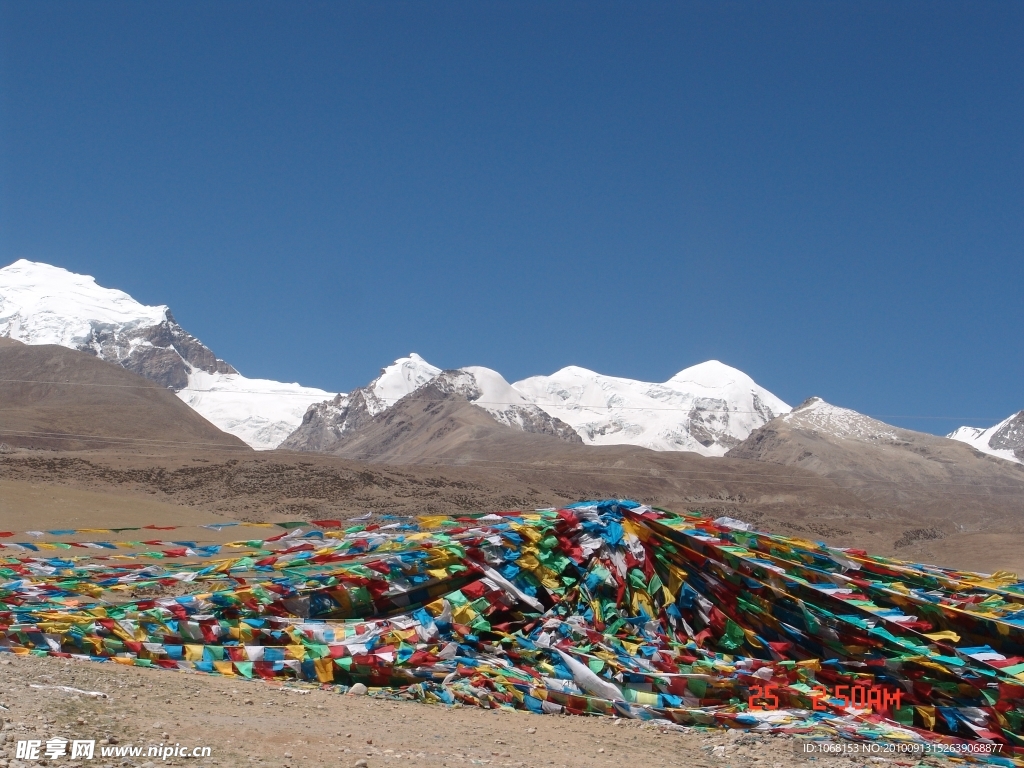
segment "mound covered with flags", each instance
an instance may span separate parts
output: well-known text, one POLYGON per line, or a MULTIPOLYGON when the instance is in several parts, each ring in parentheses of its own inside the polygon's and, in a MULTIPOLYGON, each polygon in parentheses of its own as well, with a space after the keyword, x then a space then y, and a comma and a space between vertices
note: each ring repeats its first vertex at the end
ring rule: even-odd
POLYGON ((162 541, 56 543, 40 531, 33 542, 7 544, 0 560, 0 652, 67 656, 89 660, 344 687, 362 684, 374 693, 436 702, 654 720, 669 725, 720 726, 916 745, 937 754, 969 756, 1007 765, 1024 765, 1024 584, 1010 573, 978 574, 907 563, 752 530, 737 520, 661 511, 629 501, 610 500, 550 509, 446 517, 281 523, 287 531, 270 537, 219 544, 162 541))

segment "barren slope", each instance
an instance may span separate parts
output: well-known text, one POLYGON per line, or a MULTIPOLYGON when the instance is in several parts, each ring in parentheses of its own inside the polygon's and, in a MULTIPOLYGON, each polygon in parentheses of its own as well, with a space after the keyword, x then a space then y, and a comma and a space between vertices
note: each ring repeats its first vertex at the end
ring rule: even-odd
POLYGON ((729 452, 728 456, 808 470, 831 480, 872 507, 900 510, 909 519, 926 520, 919 528, 908 524, 906 533, 897 540, 897 549, 917 547, 922 553, 940 554, 951 542, 942 543, 950 536, 973 540, 975 547, 995 547, 995 552, 1011 544, 1019 548, 1024 542, 1024 466, 981 454, 964 443, 895 427, 813 398, 785 416, 774 419, 729 452))
POLYGON ((120 444, 150 445, 171 443, 232 448, 249 450, 242 441, 221 431, 183 403, 169 390, 128 371, 87 354, 54 345, 25 345, 9 339, 0 339, 0 441, 10 445, 64 450, 108 445, 114 439, 120 444))
POLYGON ((332 451, 334 455, 373 462, 404 463, 432 462, 439 459, 457 463, 491 457, 530 456, 553 442, 555 450, 564 445, 582 446, 578 439, 572 443, 550 434, 532 433, 504 425, 460 394, 440 389, 434 381, 398 401, 394 406, 363 423, 346 435, 332 451))
MULTIPOLYGON (((931 524, 926 516, 866 503, 830 480, 802 470, 741 460, 712 459, 689 453, 656 452, 630 447, 571 447, 553 439, 546 449, 519 456, 510 452, 502 458, 400 465, 374 464, 321 455, 280 452, 191 451, 160 454, 113 450, 73 452, 23 451, 0 456, 0 477, 40 488, 81 489, 124 498, 152 500, 245 520, 345 518, 362 513, 419 514, 548 506, 597 497, 627 497, 675 510, 698 509, 748 520, 767 530, 962 568, 1024 570, 1024 546, 1014 537, 952 534, 948 539, 896 547, 896 543, 931 524)), ((57 528, 64 508, 45 493, 21 495, 21 513, 56 522, 38 525, 57 528)), ((153 508, 139 508, 139 514, 123 525, 154 523, 153 508)))

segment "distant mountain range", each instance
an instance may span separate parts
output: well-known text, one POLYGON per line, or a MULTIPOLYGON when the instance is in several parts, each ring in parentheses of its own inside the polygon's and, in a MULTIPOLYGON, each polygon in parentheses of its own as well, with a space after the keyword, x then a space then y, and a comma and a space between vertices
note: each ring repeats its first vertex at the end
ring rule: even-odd
POLYGON ((755 429, 790 407, 739 371, 714 360, 682 371, 665 383, 648 383, 606 376, 578 367, 565 368, 549 376, 537 376, 510 385, 497 371, 478 366, 442 371, 414 353, 383 369, 378 377, 364 387, 310 407, 301 424, 280 447, 333 452, 359 427, 405 398, 429 396, 417 391, 432 382, 431 400, 440 394, 459 396, 490 415, 497 423, 529 433, 549 434, 565 440, 592 445, 631 445, 658 450, 687 450, 710 456, 722 456, 755 429))
MULTIPOLYGON (((435 435, 418 449, 427 452, 439 444, 437 414, 443 402, 468 404, 450 407, 462 414, 443 429, 470 422, 478 432, 490 424, 571 443, 598 446, 628 445, 660 451, 691 451, 707 456, 741 455, 755 451, 749 440, 758 431, 814 422, 811 430, 842 440, 860 441, 865 433, 876 443, 907 432, 843 409, 812 402, 791 413, 791 407, 737 369, 712 360, 686 369, 660 384, 607 376, 576 366, 509 384, 497 371, 477 366, 443 371, 415 354, 396 360, 367 385, 344 394, 299 385, 245 377, 180 326, 166 306, 144 306, 122 291, 100 287, 93 278, 41 263, 20 260, 0 270, 0 335, 29 344, 54 344, 75 349, 119 365, 169 389, 211 423, 256 449, 282 448, 349 455, 372 448, 389 455, 396 437, 382 423, 397 404, 404 403, 401 419, 395 411, 390 418, 405 429, 435 435)), ((989 429, 962 427, 947 437, 1009 462, 1024 463, 1024 411, 989 429)))

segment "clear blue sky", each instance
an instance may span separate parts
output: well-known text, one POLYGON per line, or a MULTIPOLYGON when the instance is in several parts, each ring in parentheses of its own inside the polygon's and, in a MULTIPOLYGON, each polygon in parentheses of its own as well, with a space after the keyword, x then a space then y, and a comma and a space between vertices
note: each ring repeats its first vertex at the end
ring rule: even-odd
POLYGON ((414 349, 439 366, 487 365, 513 380, 575 363, 610 374, 657 381, 710 357, 736 366, 794 405, 811 394, 915 428, 942 433, 964 421, 988 426, 1024 405, 1024 3, 501 3, 3 2, 0 9, 0 263, 27 256, 88 274, 145 302, 169 304, 181 323, 244 373, 342 390, 364 384, 387 362, 414 349))

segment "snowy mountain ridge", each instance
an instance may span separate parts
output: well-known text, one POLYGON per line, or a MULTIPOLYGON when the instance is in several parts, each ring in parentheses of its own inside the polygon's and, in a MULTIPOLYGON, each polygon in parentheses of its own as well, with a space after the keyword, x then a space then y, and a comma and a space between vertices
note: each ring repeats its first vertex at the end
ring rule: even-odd
POLYGON ((790 407, 743 372, 713 360, 684 369, 663 383, 651 383, 603 375, 577 366, 566 367, 549 376, 536 376, 514 383, 513 388, 551 415, 573 426, 586 444, 599 445, 631 444, 658 450, 694 451, 708 456, 721 456, 745 439, 754 430, 779 415, 790 411, 790 407))
POLYGON ((984 453, 1014 462, 1024 463, 1024 409, 993 426, 987 429, 967 426, 962 426, 946 436, 951 439, 963 442, 984 453))
POLYGON ((300 423, 308 405, 332 396, 324 390, 243 376, 176 323, 167 305, 145 306, 124 292, 99 286, 93 277, 76 274, 61 268, 22 259, 0 270, 0 335, 31 344, 54 344, 82 351, 114 363, 174 390, 179 397, 218 428, 238 437, 256 449, 275 448, 300 423))
POLYGON ((460 395, 487 412, 498 422, 523 431, 544 433, 593 445, 635 445, 656 450, 686 450, 719 457, 758 427, 790 408, 742 372, 713 360, 681 371, 665 383, 651 383, 606 376, 573 365, 548 376, 536 376, 510 385, 497 371, 477 365, 443 372, 413 353, 381 371, 381 376, 362 389, 310 407, 300 428, 281 446, 289 449, 326 451, 339 447, 347 435, 399 400, 415 393, 412 377, 400 371, 415 370, 418 386, 432 385, 441 393, 460 395))

